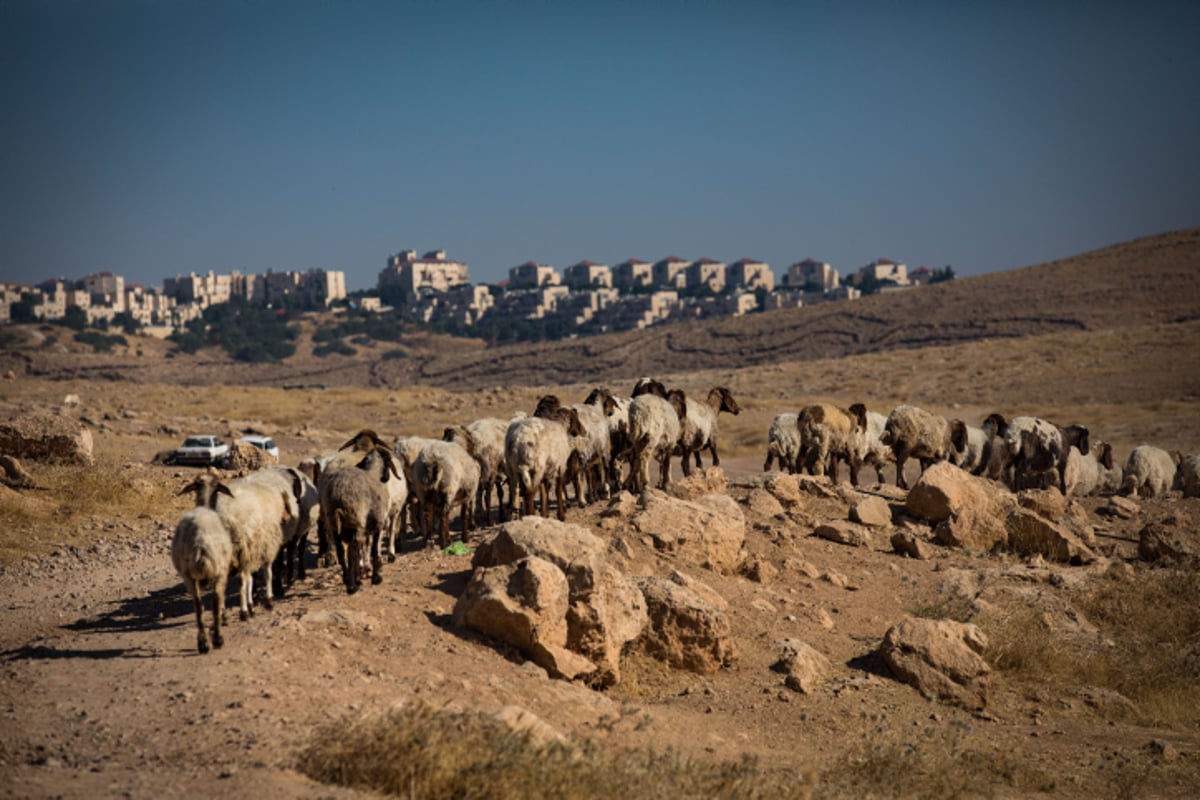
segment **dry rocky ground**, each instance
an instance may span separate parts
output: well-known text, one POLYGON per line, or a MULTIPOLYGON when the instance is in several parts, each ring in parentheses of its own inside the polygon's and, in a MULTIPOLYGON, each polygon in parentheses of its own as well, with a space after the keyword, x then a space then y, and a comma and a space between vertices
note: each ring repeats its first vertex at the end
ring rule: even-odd
MULTIPOLYGON (((673 749, 689 758, 729 762, 751 755, 763 770, 792 770, 820 796, 1194 797, 1200 794, 1200 656, 1192 623, 1157 586, 1195 588, 1195 569, 1176 572, 1138 559, 1138 534, 1151 523, 1195 540, 1200 501, 1173 493, 1112 515, 1104 498, 1082 500, 1079 513, 1094 532, 1096 560, 1076 567, 1007 552, 988 554, 931 544, 925 561, 896 555, 885 527, 857 547, 812 535, 864 496, 882 497, 897 512, 904 500, 888 487, 801 489, 787 504, 763 497, 762 452, 772 415, 814 401, 865 402, 880 411, 906 401, 977 424, 991 410, 1084 422, 1123 457, 1139 442, 1200 452, 1200 308, 1194 276, 1200 233, 1187 231, 1104 250, 1034 275, 941 289, 939 319, 916 292, 885 314, 881 303, 715 324, 491 354, 476 348, 412 359, 419 375, 391 361, 297 358, 277 367, 238 365, 219 355, 167 358, 168 345, 146 341, 113 356, 83 354, 56 330, 38 330, 0 354, 0 422, 49 409, 81 422, 94 438, 97 466, 82 470, 25 461, 33 485, 0 494, 0 794, 13 797, 358 796, 363 792, 314 782, 303 774, 302 753, 320 726, 413 702, 488 714, 520 706, 562 734, 614 747, 673 749), (408 543, 381 583, 348 597, 335 569, 316 568, 271 610, 228 626, 224 648, 199 656, 191 608, 168 557, 173 526, 188 502, 174 495, 195 472, 150 462, 189 433, 271 433, 289 463, 339 444, 363 426, 392 435, 436 435, 448 424, 529 409, 547 389, 575 401, 598 381, 626 390, 640 374, 656 374, 694 394, 717 384, 730 386, 744 412, 722 419, 725 490, 744 517, 744 569, 711 569, 693 555, 666 552, 605 502, 566 516, 610 544, 610 562, 629 576, 683 574, 724 598, 736 659, 707 675, 670 668, 632 647, 621 663, 621 682, 603 691, 549 677, 513 648, 451 625, 451 614, 471 575, 470 558, 408 543), (928 699, 893 675, 878 654, 887 630, 907 617, 971 620, 989 640, 987 702, 981 710, 928 699), (808 692, 794 691, 774 669, 784 639, 801 640, 829 658, 831 674, 808 692), (1175 614, 1192 641, 1173 641, 1175 614)), ((929 525, 910 528, 929 541, 929 525)))
MULTIPOLYGON (((1074 567, 1010 555, 984 555, 932 545, 928 561, 899 557, 888 544, 889 529, 874 533, 865 547, 838 544, 811 535, 823 521, 846 519, 848 506, 865 495, 903 503, 890 486, 806 491, 786 507, 763 499, 760 455, 742 454, 724 460, 727 491, 745 514, 744 561, 769 565, 755 573, 708 569, 695 558, 663 552, 605 504, 568 512, 568 520, 617 545, 608 554, 630 576, 682 573, 725 598, 737 656, 729 667, 707 676, 670 668, 635 650, 624 658, 620 684, 602 692, 549 677, 512 648, 452 626, 450 614, 471 573, 470 560, 410 542, 395 563, 384 565, 384 583, 347 596, 335 569, 318 568, 272 611, 228 625, 224 648, 198 656, 191 608, 167 554, 173 526, 186 501, 171 496, 193 471, 147 464, 166 436, 146 431, 214 424, 140 407, 122 384, 95 384, 85 405, 65 412, 94 421, 99 461, 130 494, 154 498, 153 513, 76 516, 74 529, 56 526, 54 516, 10 530, 0 582, 4 605, 0 639, 0 791, 10 796, 165 797, 215 792, 226 796, 321 797, 358 795, 355 791, 315 783, 300 772, 299 755, 320 725, 349 716, 373 714, 407 701, 488 713, 518 705, 563 733, 615 746, 672 748, 691 758, 735 761, 752 755, 764 769, 796 769, 828 796, 1194 796, 1200 781, 1200 737, 1193 712, 1166 716, 1088 681, 994 671, 982 711, 929 700, 892 675, 876 653, 887 629, 908 615, 971 617, 987 635, 1001 639, 1013 611, 1029 609, 1033 636, 1103 638, 1106 634, 1072 603, 1090 585, 1149 580, 1157 571, 1136 560, 1138 531, 1149 522, 1169 520, 1194 531, 1200 500, 1171 497, 1142 501, 1128 519, 1103 515, 1106 499, 1084 501, 1102 560, 1074 567), (831 660, 831 674, 809 693, 796 693, 772 667, 786 638, 803 640, 831 660), (13 558, 13 535, 26 538, 36 558, 13 558)), ((336 446, 348 432, 331 427, 320 431, 279 429, 287 454, 336 446)), ((372 424, 389 433, 416 408, 357 414, 342 407, 343 425, 372 424)), ((64 387, 49 383, 22 386, 16 408, 28 410, 64 387)), ((446 395, 436 416, 467 415, 488 400, 446 395)), ((34 483, 50 480, 45 468, 31 464, 34 483)))

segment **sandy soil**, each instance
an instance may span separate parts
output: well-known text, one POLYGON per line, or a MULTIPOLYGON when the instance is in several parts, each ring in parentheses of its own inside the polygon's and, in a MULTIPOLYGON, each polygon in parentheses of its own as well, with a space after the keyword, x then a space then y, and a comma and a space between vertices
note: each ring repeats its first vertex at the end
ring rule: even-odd
MULTIPOLYGON (((964 571, 1054 591, 1055 574, 1072 573, 1071 580, 1103 568, 1034 567, 1003 557, 975 557, 943 549, 930 561, 905 560, 889 552, 883 536, 870 548, 851 548, 810 537, 810 522, 747 513, 747 549, 781 569, 767 585, 664 558, 619 527, 602 531, 596 507, 568 514, 606 538, 627 540, 632 557, 612 557, 631 574, 661 574, 676 568, 712 586, 728 600, 740 656, 733 668, 708 677, 668 670, 639 656, 626 659, 623 683, 605 694, 553 679, 508 649, 450 627, 449 613, 469 574, 469 560, 410 543, 395 563, 385 565, 385 583, 347 597, 335 569, 317 569, 273 610, 228 625, 224 649, 198 656, 191 609, 167 553, 176 512, 105 530, 89 548, 65 547, 40 560, 19 562, 0 572, 3 623, 0 632, 0 794, 15 797, 172 797, 176 796, 343 797, 356 793, 311 782, 297 770, 297 756, 318 725, 349 715, 374 713, 414 697, 439 706, 491 712, 511 703, 535 713, 560 731, 625 746, 672 747, 697 758, 738 759, 749 753, 766 766, 798 767, 826 775, 880 743, 916 741, 1002 756, 1038 776, 1051 797, 1111 796, 1136 772, 1141 796, 1193 797, 1197 785, 1200 738, 1195 731, 1151 729, 1110 722, 1087 690, 1057 696, 997 677, 987 711, 975 714, 924 699, 892 678, 874 652, 886 629, 907 611, 937 600, 944 579, 964 571), (834 677, 811 696, 793 693, 770 668, 782 637, 802 638, 828 655, 835 666, 834 677), (797 567, 804 564, 845 581, 806 577, 797 567), (1168 741, 1177 754, 1168 762, 1151 744, 1168 741)), ((1147 501, 1138 519, 1100 525, 1100 546, 1119 562, 1133 555, 1136 528, 1155 515, 1200 514, 1196 500, 1147 501)), ((731 496, 742 499, 761 477, 756 457, 726 460, 731 496)), ((840 512, 838 503, 814 499, 805 511, 811 519, 840 512)), ((180 470, 155 468, 155 481, 182 482, 180 470)), ((986 790, 1004 797, 1033 792, 996 783, 986 790)))

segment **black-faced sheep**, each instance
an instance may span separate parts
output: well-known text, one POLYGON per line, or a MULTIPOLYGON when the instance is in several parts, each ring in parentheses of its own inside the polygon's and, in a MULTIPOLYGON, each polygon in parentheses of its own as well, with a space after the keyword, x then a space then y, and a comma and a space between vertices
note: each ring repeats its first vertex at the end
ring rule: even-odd
POLYGON ((1089 453, 1083 456, 1076 447, 1071 447, 1064 473, 1065 495, 1070 496, 1111 495, 1120 490, 1123 480, 1123 467, 1114 462, 1111 445, 1105 442, 1096 442, 1091 444, 1089 453))
POLYGON ((1005 444, 1010 462, 1006 471, 1008 486, 1015 491, 1022 488, 1041 486, 1045 482, 1041 476, 1045 472, 1061 492, 1065 492, 1064 472, 1071 447, 1076 447, 1083 456, 1089 453, 1089 430, 1081 425, 1071 425, 1064 427, 1037 417, 1019 416, 1009 421, 1004 437, 1005 444))
POLYGON ((953 446, 951 461, 957 466, 974 475, 986 475, 991 465, 997 460, 994 454, 995 449, 1003 450, 1003 436, 1007 428, 1007 424, 1001 415, 993 413, 988 416, 979 427, 971 426, 959 419, 951 421, 951 439, 953 446))
POLYGON ((857 485, 867 423, 865 407, 857 403, 853 412, 828 404, 814 404, 802 408, 797 415, 797 426, 801 443, 800 450, 806 470, 815 475, 823 475, 828 471, 833 481, 837 482, 837 462, 840 458, 848 463, 852 485, 857 485))
POLYGON ((370 554, 372 571, 371 582, 376 585, 382 581, 379 543, 382 527, 387 524, 391 502, 386 483, 402 478, 387 448, 376 444, 357 464, 329 470, 322 479, 319 490, 322 523, 336 546, 337 558, 343 573, 343 581, 348 593, 353 594, 361 588, 363 563, 366 553, 370 554))
POLYGON ((691 465, 688 459, 694 456, 697 469, 702 466, 700 453, 706 449, 710 452, 713 466, 719 466, 720 462, 717 446, 718 424, 719 413, 723 411, 735 415, 740 414, 740 408, 727 387, 717 386, 710 390, 704 402, 698 401, 691 398, 686 398, 686 411, 679 440, 682 467, 685 475, 691 475, 691 465))
POLYGON ((649 391, 638 394, 631 400, 629 411, 629 428, 632 446, 631 481, 633 490, 640 493, 650 487, 649 464, 652 459, 658 461, 660 466, 659 488, 665 488, 670 480, 670 458, 679 441, 683 421, 686 415, 686 396, 681 390, 673 390, 661 396, 655 391, 649 391))
POLYGON ((556 502, 556 514, 559 520, 564 520, 566 503, 564 486, 573 452, 572 438, 586 434, 577 414, 571 408, 557 408, 546 417, 530 417, 513 421, 506 432, 505 447, 505 466, 512 489, 510 496, 510 515, 516 511, 516 492, 520 491, 523 515, 532 515, 534 492, 539 494, 541 516, 548 516, 549 488, 553 484, 556 502))
POLYGON ((444 430, 443 439, 449 441, 470 442, 468 450, 472 453, 480 469, 479 484, 476 499, 476 515, 486 525, 490 525, 493 519, 491 511, 493 490, 496 498, 497 518, 499 518, 503 501, 503 487, 505 482, 504 457, 504 439, 511 421, 498 418, 482 418, 463 426, 453 426, 444 430))

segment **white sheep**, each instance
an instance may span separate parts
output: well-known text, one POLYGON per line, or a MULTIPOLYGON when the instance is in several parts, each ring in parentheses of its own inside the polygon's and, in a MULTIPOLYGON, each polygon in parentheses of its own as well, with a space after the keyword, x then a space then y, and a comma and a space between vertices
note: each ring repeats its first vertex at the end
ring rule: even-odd
POLYGON ((1098 494, 1115 494, 1120 488, 1123 481, 1123 470, 1121 466, 1114 463, 1111 445, 1105 442, 1092 442, 1087 455, 1081 454, 1078 448, 1071 446, 1064 472, 1065 495, 1070 496, 1086 496, 1098 494))
POLYGON ((616 396, 605 387, 597 387, 591 391, 585 399, 585 404, 599 405, 604 411, 609 427, 609 458, 606 470, 610 484, 610 494, 620 490, 622 485, 620 463, 631 461, 631 446, 628 429, 628 409, 632 398, 616 396))
POLYGON ((568 408, 559 408, 548 418, 534 416, 513 421, 506 432, 505 447, 505 467, 511 487, 509 507, 510 516, 515 514, 517 492, 521 495, 521 514, 528 516, 533 514, 533 494, 538 492, 541 516, 548 516, 549 488, 553 484, 557 504, 556 513, 559 520, 565 520, 565 494, 564 485, 574 451, 571 437, 582 436, 585 432, 576 412, 568 408))
POLYGON ((297 572, 302 580, 305 576, 303 557, 309 532, 316 527, 319 514, 319 499, 316 488, 308 477, 298 468, 276 465, 249 474, 241 480, 262 483, 293 494, 296 505, 296 516, 286 516, 282 521, 282 539, 281 546, 273 565, 273 589, 275 597, 282 597, 287 586, 291 585, 297 572))
POLYGON ((221 627, 225 589, 233 556, 233 541, 213 507, 218 493, 230 494, 229 489, 212 476, 205 474, 183 488, 179 493, 195 492, 197 506, 185 512, 176 525, 171 550, 172 561, 193 603, 198 631, 197 646, 200 653, 208 653, 210 648, 208 635, 203 622, 203 589, 206 585, 212 588, 212 646, 219 648, 223 646, 221 627))
POLYGON ((504 438, 511 420, 496 418, 481 418, 463 426, 452 426, 444 431, 443 440, 450 441, 459 440, 461 444, 464 439, 470 442, 469 449, 479 466, 480 474, 476 500, 476 517, 482 516, 484 524, 492 524, 491 506, 493 489, 496 496, 496 505, 498 513, 502 505, 503 486, 505 482, 504 461, 504 438))
MULTIPOLYGON (((584 435, 572 437, 572 446, 575 456, 568 478, 575 491, 576 504, 580 507, 599 499, 601 495, 608 493, 607 480, 608 464, 611 454, 611 442, 609 422, 604 411, 606 402, 603 397, 596 399, 592 393, 593 401, 568 406, 576 413, 585 431, 584 435), (586 479, 587 491, 585 496, 581 486, 581 477, 586 479)), ((533 416, 549 418, 563 405, 555 395, 545 395, 540 400, 533 416)))
POLYGON ((884 480, 882 466, 889 464, 894 464, 894 455, 890 447, 884 444, 882 440, 886 425, 887 417, 880 413, 866 410, 862 404, 853 404, 849 410, 853 415, 859 416, 858 408, 862 407, 867 422, 865 433, 861 440, 860 461, 860 469, 864 466, 872 466, 876 473, 878 483, 882 484, 884 480))
POLYGON ((413 481, 412 467, 421 449, 428 444, 440 440, 432 438, 413 436, 395 438, 391 452, 395 455, 407 484, 410 489, 408 501, 402 508, 399 527, 402 532, 410 510, 412 511, 412 529, 416 535, 427 538, 428 534, 421 526, 422 521, 417 496, 411 489, 413 481))
POLYGON ((1175 485, 1177 469, 1179 465, 1171 454, 1160 448, 1148 445, 1139 445, 1133 449, 1128 460, 1122 485, 1122 492, 1136 497, 1141 493, 1147 497, 1162 496, 1175 485))
POLYGON ((630 434, 632 455, 631 474, 632 488, 640 494, 650 487, 649 464, 652 459, 658 461, 660 468, 659 488, 665 488, 670 480, 670 458, 679 441, 683 420, 686 415, 686 396, 681 390, 673 390, 664 397, 653 391, 635 395, 630 403, 628 425, 630 434))
POLYGON ((391 502, 386 483, 403 478, 386 447, 377 445, 367 452, 357 464, 330 469, 322 478, 319 487, 322 523, 336 547, 337 558, 343 573, 343 581, 348 593, 353 594, 361 588, 363 562, 366 554, 370 554, 373 585, 382 582, 379 542, 383 526, 387 525, 391 502))
MULTIPOLYGON (((413 491, 417 497, 422 529, 427 541, 432 531, 436 515, 440 544, 444 548, 450 546, 449 527, 450 507, 459 504, 461 511, 462 541, 466 542, 473 527, 476 497, 480 481, 480 467, 470 449, 473 445, 468 436, 456 437, 454 441, 433 441, 421 449, 412 465, 413 491)), ((448 433, 457 429, 447 429, 448 433)))
POLYGON ((904 473, 905 462, 911 457, 918 459, 922 472, 932 463, 949 459, 953 450, 950 424, 945 418, 914 406, 902 405, 892 410, 888 417, 881 441, 892 449, 895 460, 897 475, 896 485, 907 490, 908 486, 904 473))
POLYGON ((769 429, 767 450, 763 471, 769 471, 774 461, 778 461, 780 469, 793 474, 799 472, 800 437, 797 422, 798 414, 787 412, 775 416, 769 429))
POLYGON ((244 620, 253 614, 253 573, 263 570, 264 607, 270 610, 273 590, 273 564, 283 542, 285 526, 291 526, 299 513, 296 497, 292 491, 274 483, 247 477, 228 482, 229 496, 219 496, 215 508, 233 543, 233 568, 238 571, 240 579, 240 617, 244 620))
POLYGON ((1083 456, 1089 453, 1089 433, 1087 428, 1077 424, 1063 427, 1041 418, 1020 415, 1010 420, 1003 436, 1009 462, 1006 468, 1007 484, 1015 491, 1021 488, 1042 485, 1045 481, 1044 475, 1053 481, 1059 490, 1065 492, 1065 467, 1072 446, 1076 447, 1083 456))
POLYGON ((856 403, 853 411, 844 410, 829 404, 814 404, 802 408, 796 417, 801 445, 800 450, 805 466, 813 475, 824 475, 828 468, 833 481, 837 482, 837 462, 840 458, 849 464, 851 483, 858 486, 858 472, 865 447, 865 436, 867 423, 865 407, 856 403))
POLYGON ((1007 424, 1001 415, 993 413, 988 416, 979 427, 972 426, 959 419, 951 421, 951 441, 953 446, 950 461, 962 469, 974 475, 985 475, 994 461, 993 453, 995 449, 1003 449, 1003 434, 1007 429, 1007 424))
POLYGON ((1176 459, 1179 465, 1176 475, 1176 487, 1182 491, 1184 497, 1200 497, 1200 454, 1191 454, 1187 455, 1177 454, 1176 459))
POLYGON ((696 468, 702 467, 700 452, 707 449, 711 453, 712 466, 719 466, 720 462, 717 446, 718 426, 718 415, 723 411, 737 416, 740 412, 740 408, 727 387, 717 386, 710 390, 703 402, 686 397, 686 409, 679 440, 681 463, 685 476, 691 474, 690 458, 694 457, 696 468))

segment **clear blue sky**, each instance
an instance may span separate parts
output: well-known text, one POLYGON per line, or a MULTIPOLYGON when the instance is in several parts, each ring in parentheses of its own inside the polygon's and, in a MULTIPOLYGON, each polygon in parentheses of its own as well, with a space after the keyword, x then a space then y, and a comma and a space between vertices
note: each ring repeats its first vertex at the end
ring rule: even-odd
POLYGON ((782 274, 789 264, 811 255, 846 273, 880 256, 936 268, 950 263, 960 276, 1025 266, 1140 236, 1200 224, 1200 2, 805 3, 801 2, 447 2, 104 0, 0 0, 0 279, 28 282, 107 269, 149 286, 186 272, 320 268, 345 270, 349 289, 372 287, 389 253, 441 248, 469 265, 473 282, 502 280, 510 267, 530 259, 562 268, 583 259, 614 264, 626 258, 759 258, 782 274))

